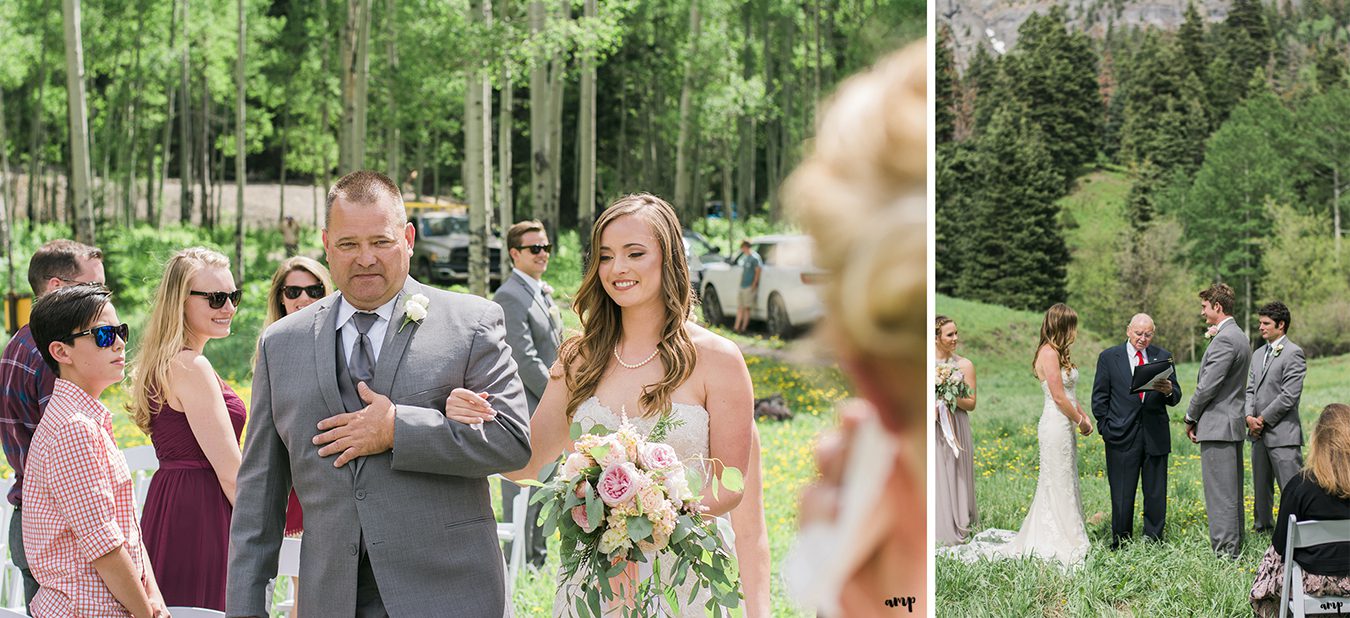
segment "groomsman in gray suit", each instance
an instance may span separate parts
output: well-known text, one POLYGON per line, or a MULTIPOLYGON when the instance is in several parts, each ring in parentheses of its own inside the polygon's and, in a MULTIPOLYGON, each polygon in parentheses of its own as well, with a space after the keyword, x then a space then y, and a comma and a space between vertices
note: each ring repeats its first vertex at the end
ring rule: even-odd
POLYGON ((1303 438, 1298 410, 1307 364, 1302 348, 1287 338, 1292 319, 1289 309, 1281 302, 1275 300, 1259 309, 1259 328, 1265 343, 1252 354, 1245 404, 1247 426, 1252 442, 1252 468, 1254 484, 1254 526, 1257 531, 1273 530, 1273 484, 1278 483, 1281 489, 1302 468, 1301 449, 1303 438))
POLYGON ((531 456, 524 393, 506 341, 501 308, 485 299, 424 286, 408 276, 415 230, 409 223, 398 187, 381 173, 360 170, 341 178, 328 195, 323 243, 338 292, 270 325, 258 345, 249 422, 230 533, 226 607, 228 616, 268 616, 268 583, 276 574, 288 495, 293 485, 306 515, 298 605, 305 616, 379 618, 390 616, 511 616, 487 476, 523 467, 531 456), (446 418, 445 399, 456 387, 489 394, 496 417, 474 426, 446 418))
POLYGON ((1251 358, 1246 337, 1233 318, 1234 292, 1230 286, 1220 283, 1200 292, 1202 316, 1211 327, 1212 338, 1201 360, 1197 386, 1185 416, 1186 432, 1191 441, 1200 443, 1203 484, 1211 545, 1216 553, 1238 558, 1243 535, 1242 516, 1244 484, 1242 441, 1246 435, 1244 390, 1251 358))
MULTIPOLYGON (((492 300, 502 307, 505 318, 506 338, 524 385, 528 411, 531 417, 547 385, 549 370, 555 361, 562 338, 561 314, 552 299, 552 288, 540 279, 548 267, 552 248, 542 222, 530 220, 518 222, 509 228, 506 239, 508 250, 514 266, 512 273, 500 286, 492 300)), ((546 539, 538 522, 542 504, 530 504, 526 540, 526 559, 535 567, 542 567, 546 557, 546 539)), ((503 482, 502 487, 502 501, 506 521, 512 521, 511 502, 521 490, 515 483, 503 482)))

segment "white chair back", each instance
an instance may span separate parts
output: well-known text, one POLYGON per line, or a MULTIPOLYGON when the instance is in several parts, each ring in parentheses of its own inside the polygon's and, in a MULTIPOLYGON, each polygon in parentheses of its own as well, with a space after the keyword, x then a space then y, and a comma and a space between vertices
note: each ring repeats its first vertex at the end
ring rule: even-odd
POLYGON ((1309 614, 1350 614, 1350 597, 1318 596, 1307 595, 1304 588, 1304 569, 1294 558, 1296 549, 1329 543, 1350 542, 1350 519, 1299 522, 1295 515, 1290 514, 1285 553, 1285 573, 1280 602, 1280 617, 1285 618, 1291 614, 1301 618, 1309 614))
POLYGON ((300 557, 302 542, 300 538, 284 538, 278 557, 278 563, 277 576, 274 580, 274 587, 280 587, 284 595, 284 599, 275 605, 274 611, 287 616, 296 604, 296 589, 291 584, 291 578, 299 577, 300 557))
POLYGON ((0 608, 0 618, 28 618, 29 615, 18 609, 0 608))
MULTIPOLYGON (((503 509, 511 508, 512 522, 497 523, 497 531, 499 542, 509 542, 511 546, 511 555, 506 558, 507 566, 507 584, 508 592, 513 590, 515 581, 524 563, 525 551, 526 526, 533 522, 527 522, 528 505, 531 494, 528 488, 522 487, 515 497, 511 505, 502 504, 503 509)), ((502 485, 513 482, 499 475, 493 475, 502 485)))
POLYGON ((21 611, 25 610, 25 594, 22 574, 12 560, 11 548, 8 543, 9 533, 14 511, 13 506, 6 498, 15 481, 13 478, 0 479, 0 535, 4 535, 0 540, 0 607, 21 611))
POLYGON ((168 607, 169 614, 176 618, 226 618, 226 613, 212 609, 192 607, 168 607))
POLYGON ((148 492, 151 474, 159 469, 159 463, 153 445, 143 445, 124 449, 122 452, 132 476, 135 493, 135 507, 137 518, 141 517, 148 492))

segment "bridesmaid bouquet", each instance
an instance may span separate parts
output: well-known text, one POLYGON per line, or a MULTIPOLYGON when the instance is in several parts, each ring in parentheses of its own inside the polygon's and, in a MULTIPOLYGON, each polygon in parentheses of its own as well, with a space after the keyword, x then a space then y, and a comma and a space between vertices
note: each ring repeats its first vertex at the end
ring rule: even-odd
POLYGON ((970 387, 964 380, 964 375, 956 366, 946 363, 939 363, 936 367, 935 385, 937 414, 943 437, 953 452, 954 456, 959 457, 960 453, 950 415, 952 410, 956 409, 956 400, 970 396, 970 387))
MULTIPOLYGON (((661 598, 677 613, 682 602, 693 603, 694 595, 679 600, 676 587, 693 577, 694 591, 709 590, 711 598, 704 607, 715 615, 729 615, 728 609, 737 606, 741 597, 736 564, 716 531, 716 524, 702 517, 699 499, 705 483, 699 469, 685 465, 670 446, 660 441, 679 422, 663 416, 647 437, 639 434, 624 416, 616 432, 597 424, 584 434, 578 422, 571 426, 572 451, 541 471, 540 480, 522 483, 540 488, 531 501, 543 504, 540 517, 545 536, 557 530, 561 535, 562 577, 565 581, 580 573, 584 594, 574 595, 574 610, 578 616, 600 616, 612 600, 622 597, 625 616, 655 616, 661 598), (652 561, 651 574, 620 591, 610 584, 632 564, 652 561), (670 581, 661 581, 661 560, 672 560, 670 581)), ((740 491, 744 483, 740 471, 726 466, 720 484, 730 491, 740 491)), ((710 489, 716 497, 719 487, 718 480, 712 477, 710 489)))

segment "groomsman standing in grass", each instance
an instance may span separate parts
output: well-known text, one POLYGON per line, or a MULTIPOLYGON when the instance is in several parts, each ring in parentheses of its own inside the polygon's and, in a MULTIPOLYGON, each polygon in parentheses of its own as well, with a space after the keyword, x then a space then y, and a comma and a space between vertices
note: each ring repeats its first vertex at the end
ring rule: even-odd
POLYGON ((1302 467, 1301 450, 1303 439, 1298 409, 1306 370, 1306 362, 1302 348, 1287 338, 1292 319, 1289 308, 1276 300, 1259 309, 1259 330, 1266 343, 1256 350, 1251 357, 1245 404, 1246 422, 1252 445, 1251 461, 1254 484, 1254 528, 1259 532, 1273 530, 1273 484, 1277 482, 1282 491, 1288 482, 1302 467))
POLYGON ((1242 514, 1244 488, 1242 441, 1246 433, 1244 389, 1251 357, 1246 337, 1232 316, 1235 297, 1233 288, 1220 282, 1199 293, 1202 316, 1211 327, 1206 335, 1211 339, 1201 361, 1196 389, 1185 416, 1186 432, 1191 441, 1200 444, 1203 485, 1211 546, 1217 554, 1238 558, 1243 535, 1242 514))

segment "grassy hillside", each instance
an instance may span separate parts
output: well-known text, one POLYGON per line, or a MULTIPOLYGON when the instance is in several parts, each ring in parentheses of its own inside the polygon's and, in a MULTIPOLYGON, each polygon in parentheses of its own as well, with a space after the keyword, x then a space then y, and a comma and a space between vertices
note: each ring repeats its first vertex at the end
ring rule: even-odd
MULTIPOLYGON (((1185 437, 1181 419, 1197 377, 1198 363, 1177 366, 1184 400, 1172 409, 1172 452, 1169 462, 1167 526, 1163 545, 1136 542, 1117 552, 1108 550, 1110 505, 1101 438, 1095 434, 1078 440, 1080 484, 1092 547, 1085 566, 1071 575, 1035 561, 1001 561, 969 565, 943 558, 938 559, 936 605, 944 616, 1064 616, 1171 615, 1250 616, 1246 598, 1259 558, 1271 542, 1268 535, 1248 535, 1237 563, 1217 558, 1209 551, 1198 448, 1185 437)), ((1036 426, 1042 407, 1042 391, 1030 371, 1041 315, 939 296, 936 311, 956 319, 964 342, 958 352, 976 363, 980 402, 972 416, 980 523, 977 528, 1019 529, 1034 494, 1038 471, 1036 426)), ((1330 402, 1350 400, 1350 355, 1311 360, 1300 410, 1305 431, 1310 431, 1320 409, 1330 402)), ((1076 397, 1088 409, 1097 356, 1104 347, 1123 342, 1123 336, 1081 332, 1072 354, 1081 371, 1076 397)), ((1248 470, 1243 522, 1250 528, 1252 496, 1248 470)), ((1136 535, 1142 535, 1140 515, 1136 512, 1136 535)))

